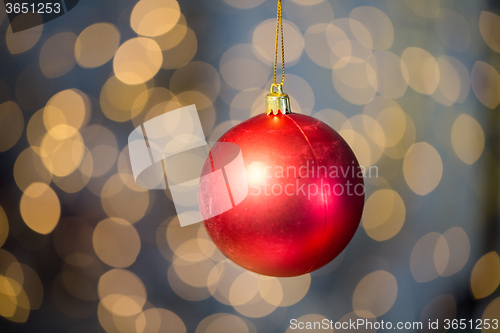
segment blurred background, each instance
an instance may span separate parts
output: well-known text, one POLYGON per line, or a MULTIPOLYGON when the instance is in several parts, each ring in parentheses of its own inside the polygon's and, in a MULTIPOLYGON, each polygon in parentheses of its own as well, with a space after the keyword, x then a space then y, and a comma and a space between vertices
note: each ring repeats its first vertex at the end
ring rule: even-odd
POLYGON ((423 321, 425 333, 429 319, 500 319, 499 199, 500 7, 498 1, 406 0, 402 1, 283 0, 287 76, 283 88, 291 97, 292 111, 317 117, 337 130, 353 148, 362 166, 378 166, 378 177, 367 178, 366 204, 359 230, 346 250, 330 264, 313 273, 295 278, 269 278, 248 272, 226 260, 209 239, 201 223, 181 228, 168 191, 147 191, 136 186, 131 172, 127 143, 128 133, 148 119, 185 105, 196 104, 207 140, 213 141, 237 123, 264 112, 264 98, 271 84, 274 56, 276 0, 84 0, 61 18, 15 34, 0 3, 0 331, 5 332, 289 332, 290 318, 309 321, 369 318, 373 321, 423 321))

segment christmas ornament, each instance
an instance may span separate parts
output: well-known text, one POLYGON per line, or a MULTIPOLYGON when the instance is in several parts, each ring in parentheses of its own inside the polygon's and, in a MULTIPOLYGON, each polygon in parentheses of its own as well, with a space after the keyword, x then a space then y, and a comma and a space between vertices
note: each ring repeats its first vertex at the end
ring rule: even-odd
MULTIPOLYGON (((233 189, 237 186, 248 186, 248 195, 243 201, 224 213, 215 216, 211 213, 223 204, 219 187, 215 186, 218 179, 203 176, 214 172, 220 167, 213 161, 228 160, 226 146, 215 144, 204 165, 199 188, 199 204, 205 227, 210 237, 224 255, 237 264, 251 271, 266 275, 281 277, 298 276, 315 270, 327 264, 342 252, 352 238, 359 224, 364 203, 364 190, 363 175, 355 156, 349 146, 337 132, 324 123, 310 116, 292 113, 288 95, 283 93, 284 74, 284 51, 281 0, 278 4, 277 30, 274 79, 270 93, 266 98, 266 113, 254 117, 234 127, 222 136, 217 142, 237 144, 241 150, 246 172, 246 179, 242 179, 240 184, 230 184, 233 189), (281 84, 276 82, 278 39, 281 35, 283 66, 281 84)), ((231 193, 229 184, 227 190, 231 193)))

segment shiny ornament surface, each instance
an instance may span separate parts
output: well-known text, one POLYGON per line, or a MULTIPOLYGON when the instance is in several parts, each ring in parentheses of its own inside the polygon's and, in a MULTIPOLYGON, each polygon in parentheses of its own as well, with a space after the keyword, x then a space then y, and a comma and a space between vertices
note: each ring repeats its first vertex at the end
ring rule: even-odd
MULTIPOLYGON (((248 186, 248 195, 242 202, 222 214, 209 218, 211 210, 222 204, 220 189, 213 180, 202 176, 199 189, 199 204, 205 227, 210 237, 224 255, 237 264, 251 271, 266 275, 282 277, 297 276, 313 271, 327 264, 343 251, 357 230, 364 205, 364 184, 361 170, 354 154, 348 145, 339 134, 326 124, 312 117, 299 114, 289 114, 269 115, 263 114, 254 117, 234 127, 222 136, 218 142, 228 142, 237 144, 241 150, 244 162, 247 179, 241 179, 241 186, 248 186)), ((216 144, 204 165, 202 175, 214 172, 218 167, 214 161, 227 160, 227 149, 216 144)), ((227 185, 230 194, 232 189, 227 185)))

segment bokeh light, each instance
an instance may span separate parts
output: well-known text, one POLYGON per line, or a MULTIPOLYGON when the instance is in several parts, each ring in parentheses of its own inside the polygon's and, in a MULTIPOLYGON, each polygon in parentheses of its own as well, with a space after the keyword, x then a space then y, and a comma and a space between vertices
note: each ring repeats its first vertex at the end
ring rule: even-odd
POLYGON ((120 38, 120 32, 113 24, 107 23, 98 23, 91 25, 82 31, 75 42, 74 51, 76 61, 81 67, 88 68, 95 68, 103 65, 112 59, 119 46, 120 38))
POLYGON ((35 182, 26 188, 21 199, 20 206, 21 214, 26 225, 35 232, 42 234, 47 234, 53 231, 59 220, 61 213, 61 207, 59 199, 53 189, 46 184, 35 182))
POLYGON ((443 167, 442 160, 436 149, 426 142, 419 142, 410 147, 404 159, 403 168, 405 179, 409 187, 416 193, 420 195, 426 195, 435 189, 438 185, 441 179, 443 172, 443 167))

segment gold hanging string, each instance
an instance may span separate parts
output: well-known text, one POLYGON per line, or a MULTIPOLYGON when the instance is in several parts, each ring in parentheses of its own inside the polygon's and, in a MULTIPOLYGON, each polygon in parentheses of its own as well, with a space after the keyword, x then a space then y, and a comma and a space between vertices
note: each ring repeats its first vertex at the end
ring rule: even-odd
POLYGON ((278 0, 277 15, 277 19, 276 40, 275 51, 274 74, 274 85, 276 86, 278 85, 277 80, 277 66, 278 48, 279 40, 281 36, 281 41, 282 63, 282 77, 280 85, 283 85, 285 78, 285 60, 283 32, 282 8, 282 0, 278 0))
POLYGON ((275 48, 274 75, 274 82, 270 88, 270 93, 266 97, 266 114, 269 115, 273 114, 276 115, 283 114, 283 115, 291 113, 290 100, 288 95, 283 92, 283 85, 285 78, 285 60, 283 30, 282 7, 282 0, 278 0, 277 15, 276 42, 275 48), (281 40, 282 68, 281 82, 277 84, 277 70, 278 50, 280 38, 281 40))

